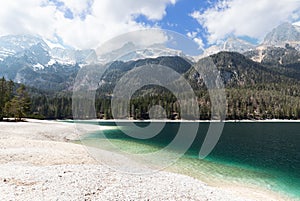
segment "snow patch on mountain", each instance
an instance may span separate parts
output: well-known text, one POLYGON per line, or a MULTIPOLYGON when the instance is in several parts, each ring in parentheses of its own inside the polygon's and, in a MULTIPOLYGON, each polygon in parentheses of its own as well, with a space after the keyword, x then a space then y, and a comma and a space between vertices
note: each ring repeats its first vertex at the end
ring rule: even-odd
POLYGON ((73 65, 77 63, 80 64, 86 64, 93 63, 97 62, 97 58, 96 54, 94 50, 80 50, 70 49, 66 49, 55 47, 50 52, 51 57, 59 63, 66 64, 73 64, 73 65))
POLYGON ((46 67, 39 63, 34 65, 33 66, 33 70, 35 71, 42 70, 46 67))
POLYGON ((65 49, 65 47, 59 43, 55 42, 50 41, 52 40, 45 39, 45 43, 50 47, 50 49, 58 48, 65 49))
POLYGON ((7 52, 11 53, 12 54, 20 52, 30 48, 31 47, 38 44, 42 44, 40 45, 43 46, 44 49, 48 50, 50 49, 46 43, 40 38, 35 36, 27 35, 7 35, 9 36, 4 36, 0 37, 0 51, 7 52))
POLYGON ((231 37, 226 40, 223 45, 223 50, 228 51, 235 51, 241 53, 243 53, 247 51, 251 50, 255 48, 255 46, 244 40, 237 38, 235 38, 231 37))

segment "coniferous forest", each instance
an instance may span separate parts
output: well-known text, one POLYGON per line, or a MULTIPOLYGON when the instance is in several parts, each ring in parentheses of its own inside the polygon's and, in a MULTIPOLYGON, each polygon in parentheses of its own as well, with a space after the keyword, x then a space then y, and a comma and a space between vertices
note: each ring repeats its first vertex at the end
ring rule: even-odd
MULTIPOLYGON (((285 88, 281 84, 267 89, 260 87, 252 88, 248 87, 232 88, 226 88, 227 111, 227 115, 226 119, 234 120, 249 119, 300 119, 300 103, 299 90, 297 86, 285 88)), ((11 117, 18 119, 25 117, 45 119, 72 119, 72 95, 69 93, 52 93, 51 95, 43 94, 31 93, 30 98, 23 84, 17 90, 13 90, 15 87, 13 81, 5 81, 1 78, 0 82, 1 86, 0 107, 0 119, 11 117)), ((128 113, 132 119, 149 119, 149 108, 154 105, 159 105, 164 108, 169 119, 180 119, 180 105, 175 96, 168 92, 162 94, 148 94, 136 97, 131 100, 128 113)), ((211 118, 210 98, 207 90, 200 90, 196 92, 198 99, 200 115, 199 119, 206 120, 211 118)), ((97 117, 101 119, 113 119, 111 109, 111 97, 97 97, 95 107, 97 111, 97 117)))
POLYGON ((6 81, 3 77, 0 81, 0 121, 1 121, 5 118, 13 118, 17 121, 21 121, 23 117, 27 117, 31 114, 30 109, 30 98, 25 86, 23 85, 19 85, 16 89, 15 83, 12 81, 6 81))
MULTIPOLYGON (((292 95, 299 91, 297 90, 292 91, 288 89, 276 90, 272 90, 241 88, 234 89, 226 89, 227 99, 227 114, 226 119, 231 120, 254 119, 258 120, 263 119, 300 119, 300 97, 292 95)), ((159 105, 164 108, 168 119, 180 119, 180 105, 174 96, 167 92, 164 94, 159 94, 145 95, 140 97, 136 97, 131 100, 128 113, 132 119, 149 119, 149 108, 154 105, 159 105)), ((50 119, 67 119, 72 118, 72 99, 71 95, 65 94, 66 95, 58 94, 54 96, 40 95, 31 97, 31 114, 36 117, 50 119)), ((111 119, 113 118, 111 110, 111 98, 109 97, 96 98, 95 107, 97 111, 97 118, 104 119, 111 119)), ((197 91, 200 115, 199 120, 206 120, 211 118, 211 111, 209 94, 203 90, 204 91, 197 91)))

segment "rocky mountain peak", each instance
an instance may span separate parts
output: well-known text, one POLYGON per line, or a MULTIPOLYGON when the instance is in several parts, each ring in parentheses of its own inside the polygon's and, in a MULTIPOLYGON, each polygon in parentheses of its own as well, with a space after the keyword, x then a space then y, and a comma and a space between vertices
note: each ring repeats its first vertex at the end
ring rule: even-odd
POLYGON ((300 35, 299 28, 294 25, 290 23, 284 23, 275 28, 268 34, 267 35, 264 40, 263 45, 274 46, 284 46, 287 44, 292 44, 290 45, 296 44, 300 42, 300 35))

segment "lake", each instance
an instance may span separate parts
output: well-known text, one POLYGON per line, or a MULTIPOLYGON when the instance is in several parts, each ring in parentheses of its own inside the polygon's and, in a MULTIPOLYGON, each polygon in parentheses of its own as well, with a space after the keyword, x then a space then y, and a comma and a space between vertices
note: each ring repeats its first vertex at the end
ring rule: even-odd
MULTIPOLYGON (((198 154, 209 126, 209 122, 200 122, 196 138, 184 156, 168 168, 171 171, 189 175, 193 177, 198 178, 208 183, 223 182, 228 181, 237 185, 241 183, 252 185, 257 185, 270 190, 279 191, 295 199, 300 199, 300 123, 294 122, 226 122, 224 126, 223 132, 217 144, 211 153, 203 160, 198 159, 198 154)), ((112 128, 103 131, 105 137, 122 150, 133 153, 139 153, 155 151, 161 149, 170 143, 174 138, 181 123, 189 127, 198 122, 168 122, 157 136, 144 140, 138 140, 125 134, 118 128, 114 122, 98 122, 100 126, 112 128)), ((91 146, 102 147, 97 143, 103 136, 96 132, 89 135, 82 139, 83 143, 91 146)), ((123 123, 122 130, 133 131, 135 127, 123 123)), ((140 127, 144 127, 148 126, 149 122, 135 122, 136 126, 140 127)), ((159 124, 158 122, 154 123, 151 124, 159 124)))

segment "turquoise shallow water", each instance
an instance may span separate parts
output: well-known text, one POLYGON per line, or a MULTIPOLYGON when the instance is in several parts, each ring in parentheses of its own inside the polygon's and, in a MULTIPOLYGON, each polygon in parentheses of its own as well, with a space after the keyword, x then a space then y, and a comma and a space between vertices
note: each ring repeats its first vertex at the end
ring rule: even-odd
MULTIPOLYGON (((256 185, 275 191, 279 191, 291 197, 296 200, 300 200, 300 123, 278 123, 272 122, 268 123, 254 122, 248 123, 226 123, 221 137, 217 145, 207 158, 203 160, 198 159, 198 154, 209 125, 209 123, 199 123, 199 127, 196 138, 190 148, 183 157, 167 169, 189 175, 202 180, 208 183, 221 182, 232 184, 246 183, 250 185, 256 185)), ((164 147, 173 140, 181 123, 175 122, 167 123, 162 131, 153 138, 145 140, 138 140, 128 136, 118 129, 113 122, 100 122, 100 126, 112 128, 104 131, 105 137, 122 150, 133 154, 154 152, 164 147)), ((83 139, 83 143, 92 146, 101 147, 101 137, 100 132, 96 132, 83 139)), ((133 132, 134 127, 124 124, 122 129, 129 132, 133 132)), ((140 127, 146 127, 148 123, 139 122, 134 124, 140 127)), ((194 123, 186 122, 187 126, 194 123)))

